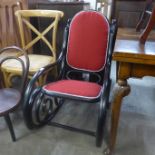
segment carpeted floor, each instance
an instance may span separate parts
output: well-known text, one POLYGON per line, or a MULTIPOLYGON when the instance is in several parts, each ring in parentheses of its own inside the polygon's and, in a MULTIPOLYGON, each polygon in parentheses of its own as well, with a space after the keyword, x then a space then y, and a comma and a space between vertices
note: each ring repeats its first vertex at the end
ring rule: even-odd
MULTIPOLYGON (((23 121, 21 112, 19 109, 17 112, 11 115, 13 122, 14 127, 17 138, 17 142, 12 142, 8 129, 3 119, 4 118, 0 118, 0 155, 102 155, 105 144, 104 142, 101 148, 95 148, 95 138, 93 137, 82 134, 72 132, 58 128, 49 126, 46 126, 38 130, 30 131, 27 129, 23 121)), ((150 77, 146 77, 141 80, 133 79, 128 80, 131 87, 131 91, 130 95, 126 97, 123 101, 119 125, 116 147, 115 151, 115 155, 155 155, 155 102, 155 78, 150 77)), ((96 109, 95 105, 92 105, 80 103, 71 104, 75 106, 70 106, 72 101, 68 101, 64 106, 56 119, 64 123, 70 123, 70 121, 75 122, 71 125, 76 125, 80 126, 84 128, 90 128, 93 130, 95 129, 96 119, 96 109)), ((115 63, 113 63, 113 67, 111 76, 113 80, 113 85, 115 82, 115 63)))
MULTIPOLYGON (((154 135, 155 129, 155 110, 154 112, 155 106, 155 78, 153 77, 145 77, 142 79, 129 79, 128 82, 130 84, 131 88, 131 92, 130 92, 129 96, 125 97, 123 101, 120 119, 118 132, 116 148, 115 151, 116 155, 155 155, 155 133, 154 135)), ((112 77, 114 77, 114 73, 112 73, 112 77)), ((113 63, 113 67, 115 66, 113 63)), ((113 79, 114 82, 114 78, 113 79)))

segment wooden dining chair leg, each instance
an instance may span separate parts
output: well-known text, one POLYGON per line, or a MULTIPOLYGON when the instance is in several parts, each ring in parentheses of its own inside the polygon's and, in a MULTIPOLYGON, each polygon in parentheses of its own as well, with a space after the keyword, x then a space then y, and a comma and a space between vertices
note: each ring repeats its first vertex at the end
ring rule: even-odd
POLYGON ((139 32, 141 28, 144 23, 145 20, 148 15, 147 12, 143 12, 141 17, 140 18, 140 19, 137 25, 136 26, 136 31, 139 32))
POLYGON ((140 41, 143 45, 144 44, 149 34, 155 25, 155 7, 154 7, 151 15, 147 25, 143 32, 142 33, 140 37, 140 41))
POLYGON ((4 116, 6 122, 10 131, 11 136, 13 141, 16 141, 16 139, 13 127, 9 114, 8 114, 4 116))
POLYGON ((141 29, 143 24, 144 24, 145 20, 148 16, 147 10, 151 10, 150 9, 152 6, 153 0, 146 0, 146 3, 145 8, 140 18, 140 20, 139 20, 137 25, 136 26, 136 30, 137 32, 141 30, 139 29, 141 29))

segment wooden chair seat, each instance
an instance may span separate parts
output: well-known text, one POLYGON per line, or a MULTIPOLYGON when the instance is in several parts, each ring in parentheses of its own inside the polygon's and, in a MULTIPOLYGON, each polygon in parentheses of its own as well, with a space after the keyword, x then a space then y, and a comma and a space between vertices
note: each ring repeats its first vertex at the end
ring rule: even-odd
MULTIPOLYGON (((55 62, 55 59, 53 57, 44 55, 30 54, 28 55, 30 62, 29 73, 35 74, 34 73, 36 72, 41 68, 45 66, 54 62, 55 62)), ((20 74, 22 73, 22 69, 20 64, 19 66, 19 62, 15 60, 7 60, 7 61, 3 63, 2 68, 3 70, 4 68, 6 72, 11 72, 20 74)), ((20 56, 22 57, 18 57, 21 58, 23 60, 24 60, 24 56, 20 56)))
POLYGON ((15 89, 11 88, 7 88, 3 89, 0 89, 0 116, 3 116, 8 113, 12 111, 18 106, 20 99, 21 95, 19 91, 15 89))

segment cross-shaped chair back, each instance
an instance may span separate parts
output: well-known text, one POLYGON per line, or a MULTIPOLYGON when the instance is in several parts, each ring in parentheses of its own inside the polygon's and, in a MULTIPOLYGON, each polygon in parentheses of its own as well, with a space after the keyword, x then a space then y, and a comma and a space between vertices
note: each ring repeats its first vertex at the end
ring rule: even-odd
POLYGON ((20 37, 21 35, 22 48, 24 48, 26 50, 30 49, 30 48, 40 40, 41 40, 47 45, 51 52, 53 57, 56 59, 56 36, 58 24, 59 19, 63 16, 63 13, 61 11, 53 10, 20 10, 15 13, 16 17, 17 15, 17 20, 19 25, 20 37), (33 17, 40 17, 38 18, 44 17, 51 18, 51 23, 46 29, 41 32, 38 31, 33 24, 31 24, 30 18, 32 18, 33 17), (25 40, 24 26, 33 32, 36 36, 31 41, 27 43, 25 40), (52 42, 49 41, 45 36, 51 29, 52 31, 52 42))

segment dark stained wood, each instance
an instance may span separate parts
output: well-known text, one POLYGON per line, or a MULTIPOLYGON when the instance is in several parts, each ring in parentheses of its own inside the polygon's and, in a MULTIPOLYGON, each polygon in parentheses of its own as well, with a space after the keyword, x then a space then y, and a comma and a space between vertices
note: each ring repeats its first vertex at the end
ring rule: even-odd
POLYGON ((114 150, 116 140, 118 124, 119 122, 120 111, 123 97, 127 96, 128 95, 130 91, 130 87, 127 82, 128 79, 132 77, 139 78, 141 78, 145 76, 155 76, 155 53, 154 49, 155 45, 155 42, 151 42, 149 41, 144 45, 140 44, 138 40, 128 40, 127 37, 125 41, 120 39, 116 41, 115 47, 113 55, 113 60, 117 62, 117 82, 114 87, 113 91, 112 102, 112 108, 111 131, 110 136, 111 134, 110 140, 110 144, 109 144, 111 152, 115 151, 114 150))
POLYGON ((0 116, 3 116, 9 112, 10 112, 15 109, 18 105, 20 100, 21 95, 19 91, 15 89, 10 88, 6 88, 4 89, 0 89, 0 116))
MULTIPOLYGON (((113 1, 112 18, 116 18, 118 21, 118 26, 121 27, 126 27, 135 28, 141 17, 142 13, 145 9, 146 0, 115 0, 113 1)), ((147 20, 148 19, 144 20, 141 28, 144 28, 146 24, 147 20)))
POLYGON ((139 21, 138 22, 136 26, 136 31, 140 31, 141 28, 144 23, 144 22, 148 15, 148 11, 150 11, 153 5, 153 0, 146 0, 145 8, 144 9, 141 16, 139 21))
MULTIPOLYGON (((118 28, 117 39, 123 40, 121 39, 130 40, 137 40, 138 41, 141 35, 141 32, 137 31, 139 32, 135 31, 135 28, 118 28)), ((155 41, 155 31, 153 31, 155 30, 151 31, 147 39, 149 41, 155 41)))
POLYGON ((145 43, 147 38, 148 38, 148 34, 149 35, 151 30, 154 28, 155 24, 155 7, 154 7, 149 19, 149 20, 146 27, 142 33, 141 37, 140 38, 140 42, 144 44, 145 43))
POLYGON ((9 128, 12 138, 13 141, 16 141, 16 139, 15 135, 12 124, 9 114, 8 114, 4 116, 6 122, 9 128))
POLYGON ((27 85, 28 76, 29 64, 29 60, 27 55, 25 51, 17 47, 13 46, 9 47, 7 47, 0 50, 0 56, 1 54, 13 49, 17 51, 20 51, 24 56, 24 61, 21 59, 14 56, 13 58, 13 56, 9 57, 11 56, 6 57, 0 61, 0 69, 1 67, 0 77, 1 81, 0 82, 1 86, 0 91, 0 118, 2 115, 5 119, 10 131, 11 135, 13 141, 16 141, 15 133, 14 132, 10 117, 9 118, 9 113, 15 110, 20 103, 21 103, 23 95, 24 95, 26 85, 27 85), (4 88, 4 78, 1 73, 3 69, 2 68, 3 63, 9 59, 13 59, 18 60, 22 67, 22 74, 20 83, 20 87, 19 90, 17 90, 13 88, 4 88))
POLYGON ((116 18, 118 22, 118 26, 121 27, 135 27, 137 22, 138 22, 140 15, 140 14, 142 11, 144 7, 144 1, 132 0, 133 1, 125 0, 114 0, 113 3, 113 5, 112 18, 116 18), (137 6, 138 4, 138 8, 137 6))

